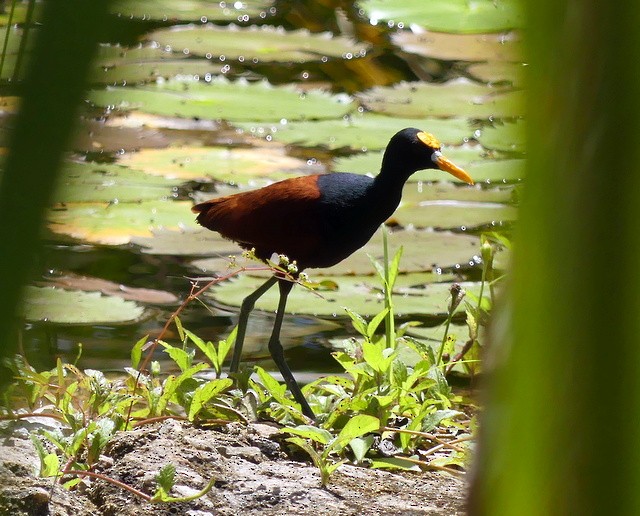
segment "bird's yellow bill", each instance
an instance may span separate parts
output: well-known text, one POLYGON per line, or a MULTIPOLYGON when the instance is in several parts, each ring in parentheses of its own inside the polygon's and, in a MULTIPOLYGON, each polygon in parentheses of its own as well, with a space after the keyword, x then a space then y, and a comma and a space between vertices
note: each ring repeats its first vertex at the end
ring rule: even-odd
POLYGON ((475 184, 473 180, 466 171, 457 166, 437 151, 438 152, 434 153, 433 160, 440 170, 447 172, 451 174, 455 177, 471 185, 475 184))

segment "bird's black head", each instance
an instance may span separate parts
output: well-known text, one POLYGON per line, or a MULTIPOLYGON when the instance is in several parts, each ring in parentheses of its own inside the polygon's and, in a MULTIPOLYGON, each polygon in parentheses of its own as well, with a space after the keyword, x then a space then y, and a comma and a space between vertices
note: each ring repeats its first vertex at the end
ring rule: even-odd
POLYGON ((384 154, 381 171, 381 175, 386 176, 400 178, 404 181, 412 174, 417 171, 431 168, 443 170, 468 183, 473 184, 471 177, 462 169, 458 167, 442 155, 440 142, 431 134, 415 128, 406 128, 395 134, 389 142, 384 154))

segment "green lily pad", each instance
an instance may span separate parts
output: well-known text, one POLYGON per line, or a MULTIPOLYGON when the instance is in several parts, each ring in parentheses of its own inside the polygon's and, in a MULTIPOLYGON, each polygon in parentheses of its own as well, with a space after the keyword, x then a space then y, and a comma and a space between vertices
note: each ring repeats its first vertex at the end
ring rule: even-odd
POLYGON ((485 147, 491 149, 520 153, 525 153, 526 149, 525 138, 525 121, 521 119, 514 122, 506 122, 482 129, 477 139, 485 147))
MULTIPOLYGON (((473 178, 476 183, 482 182, 513 181, 524 177, 524 160, 518 159, 482 159, 483 148, 472 148, 450 147, 443 149, 443 154, 459 166, 465 169, 473 178)), ((336 159, 332 168, 336 172, 348 172, 366 174, 376 174, 380 167, 383 153, 380 151, 363 153, 336 159)), ((409 179, 409 183, 435 181, 441 181, 462 183, 462 181, 450 175, 439 170, 428 169, 414 173, 409 179)))
POLYGON ((396 132, 407 127, 420 127, 433 134, 443 143, 455 145, 460 144, 466 139, 472 137, 473 132, 466 119, 410 119, 371 114, 363 114, 357 113, 339 120, 328 120, 297 122, 291 122, 284 124, 262 125, 255 123, 239 123, 235 125, 256 136, 267 137, 280 142, 314 147, 321 146, 330 149, 348 148, 355 149, 383 149, 396 132))
POLYGON ((269 121, 334 118, 343 116, 352 109, 352 100, 346 95, 333 95, 320 91, 302 92, 290 86, 275 87, 266 82, 250 83, 241 80, 233 82, 222 78, 217 78, 211 82, 199 81, 191 77, 182 77, 134 88, 112 87, 100 91, 94 90, 89 95, 89 100, 100 107, 112 105, 121 110, 137 110, 160 115, 214 120, 221 119, 236 121, 248 120, 269 121))
POLYGON ((207 73, 216 75, 221 73, 222 66, 205 59, 176 59, 174 60, 163 60, 155 62, 137 62, 117 64, 110 67, 100 66, 91 72, 89 80, 93 83, 111 84, 111 85, 132 83, 137 84, 157 81, 160 78, 169 78, 179 75, 197 76, 204 77, 207 73))
POLYGON ((239 60, 246 63, 271 62, 301 63, 305 62, 320 61, 327 57, 338 58, 352 58, 365 56, 369 45, 364 43, 358 43, 346 37, 333 35, 329 33, 315 34, 306 30, 286 31, 281 28, 266 26, 242 28, 236 26, 220 27, 211 25, 201 26, 190 25, 157 30, 145 36, 165 48, 170 47, 176 52, 181 52, 186 55, 206 56, 217 61, 221 58, 226 62, 230 60, 239 60))
POLYGON ((61 209, 49 211, 47 228, 54 233, 94 243, 113 245, 126 244, 134 237, 151 237, 156 229, 165 228, 177 230, 198 229, 190 209, 193 203, 186 201, 153 200, 134 203, 94 203, 70 204, 61 209))
POLYGON ((361 0, 359 5, 374 24, 381 20, 392 21, 396 24, 401 23, 405 25, 414 24, 421 25, 429 30, 454 33, 482 33, 503 31, 523 26, 524 19, 520 3, 516 0, 431 0, 427 8, 423 0, 361 0))
POLYGON ((392 36, 393 43, 407 52, 431 58, 452 61, 491 61, 493 65, 497 61, 519 62, 523 60, 523 53, 520 37, 514 32, 499 34, 456 34, 440 32, 418 32, 400 31, 392 36))
POLYGON ((283 147, 274 145, 263 148, 190 147, 173 147, 165 149, 143 149, 138 152, 123 155, 120 162, 134 168, 152 174, 184 180, 196 180, 213 179, 234 184, 244 184, 258 180, 264 183, 297 175, 312 173, 321 173, 325 170, 318 162, 310 164, 304 160, 288 156, 283 147))
MULTIPOLYGON (((238 253, 238 245, 224 238, 217 233, 197 226, 199 229, 180 231, 165 229, 153 229, 150 236, 131 236, 130 243, 141 247, 141 252, 146 254, 185 256, 193 256, 219 254, 228 264, 229 256, 238 253)), ((190 214, 190 218, 195 219, 195 215, 190 214)))
POLYGON ((104 296, 99 292, 68 291, 54 287, 37 287, 29 286, 25 288, 23 305, 20 312, 26 320, 34 322, 44 321, 61 324, 114 324, 133 323, 141 319, 145 312, 144 308, 132 301, 126 301, 119 297, 112 297, 104 296))
POLYGON ((514 185, 504 185, 492 188, 480 188, 477 186, 469 186, 459 187, 450 182, 433 182, 431 183, 410 183, 404 186, 402 201, 402 205, 410 205, 428 201, 448 201, 476 203, 511 203, 513 196, 514 185))
POLYGON ((52 197, 54 203, 101 202, 135 202, 145 200, 168 198, 172 196, 172 188, 178 185, 181 181, 171 180, 162 177, 152 176, 141 171, 117 165, 86 162, 70 162, 65 164, 52 197))
POLYGON ((417 118, 463 116, 470 118, 483 118, 492 117, 499 118, 523 115, 524 105, 524 93, 520 91, 503 91, 462 78, 458 78, 442 84, 425 83, 421 82, 400 84, 392 87, 377 87, 357 95, 365 107, 372 111, 392 116, 417 118))
POLYGON ((495 203, 467 202, 440 200, 430 200, 417 203, 403 203, 393 216, 393 219, 403 226, 410 225, 422 228, 426 227, 430 228, 443 229, 474 228, 498 223, 504 221, 514 221, 517 217, 517 209, 513 207, 495 203))
MULTIPOLYGON (((401 230, 392 232, 388 235, 390 254, 395 253, 399 247, 403 247, 403 256, 400 266, 400 273, 416 272, 430 272, 434 270, 453 268, 459 264, 475 263, 479 261, 480 241, 477 236, 445 232, 401 230)), ((331 267, 323 269, 310 269, 309 274, 313 277, 318 276, 371 275, 375 274, 375 269, 370 260, 369 256, 379 261, 383 260, 381 231, 377 231, 369 242, 362 248, 341 262, 331 267)), ((194 261, 192 265, 200 269, 204 273, 219 272, 227 269, 228 242, 224 241, 219 250, 212 246, 207 253, 218 257, 194 261)), ((238 260, 238 266, 260 267, 259 263, 238 260)))
MULTIPOLYGON (((287 313, 309 315, 320 317, 339 317, 346 316, 342 306, 346 306, 364 316, 370 316, 379 313, 384 307, 384 297, 375 278, 347 277, 334 278, 338 286, 338 291, 310 291, 298 285, 292 290, 287 303, 287 313)), ((401 294, 394 296, 395 311, 399 317, 422 316, 445 316, 448 308, 450 283, 433 283, 424 288, 412 288, 402 289, 401 294)), ((259 278, 243 274, 217 285, 207 292, 206 297, 212 297, 218 303, 224 306, 239 307, 243 299, 264 282, 264 278, 259 278)), ((256 309, 272 312, 276 310, 278 301, 278 288, 273 288, 256 302, 256 309)), ((462 283, 462 287, 479 294, 479 284, 469 283, 462 283)))
POLYGON ((275 15, 274 0, 245 0, 241 2, 213 2, 206 0, 182 0, 178 2, 171 0, 137 0, 133 2, 126 0, 116 0, 110 4, 111 12, 119 16, 131 18, 139 18, 144 20, 165 21, 169 20, 182 21, 239 21, 243 22, 255 19, 262 19, 275 15))
POLYGON ((508 82, 514 87, 522 87, 525 81, 525 65, 520 63, 511 63, 489 62, 487 63, 479 63, 469 66, 467 70, 472 76, 482 81, 489 83, 495 83, 508 82))

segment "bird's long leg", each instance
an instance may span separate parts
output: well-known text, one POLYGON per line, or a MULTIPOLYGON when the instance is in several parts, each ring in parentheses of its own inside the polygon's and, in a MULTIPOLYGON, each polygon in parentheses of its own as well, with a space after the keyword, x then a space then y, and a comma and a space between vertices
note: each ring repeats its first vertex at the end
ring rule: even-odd
POLYGON ((285 360, 282 346, 280 342, 280 333, 286 306, 287 298, 294 284, 286 280, 280 280, 279 285, 280 295, 275 322, 268 346, 271 356, 278 367, 289 389, 297 402, 301 405, 302 411, 308 418, 315 419, 315 415, 309 406, 292 373, 285 360))
POLYGON ((235 374, 238 370, 240 361, 245 337, 247 324, 250 313, 253 309, 257 300, 271 288, 276 283, 277 279, 274 275, 251 294, 244 299, 241 306, 234 350, 230 367, 230 372, 235 374))

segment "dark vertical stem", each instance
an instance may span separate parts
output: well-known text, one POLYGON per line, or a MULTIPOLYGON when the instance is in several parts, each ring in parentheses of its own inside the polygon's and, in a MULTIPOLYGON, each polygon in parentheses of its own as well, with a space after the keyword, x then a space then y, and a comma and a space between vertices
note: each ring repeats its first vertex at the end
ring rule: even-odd
MULTIPOLYGON (((0 241, 3 247, 0 276, 0 349, 3 355, 11 354, 15 348, 15 318, 22 288, 28 279, 39 248, 39 235, 45 210, 54 187, 57 173, 70 138, 78 107, 85 88, 88 71, 98 43, 98 37, 107 22, 107 0, 50 0, 43 3, 42 25, 37 35, 33 54, 27 64, 21 107, 15 126, 10 136, 9 151, 0 185, 0 241)), ((1 374, 0 382, 5 383, 9 375, 1 374)))

